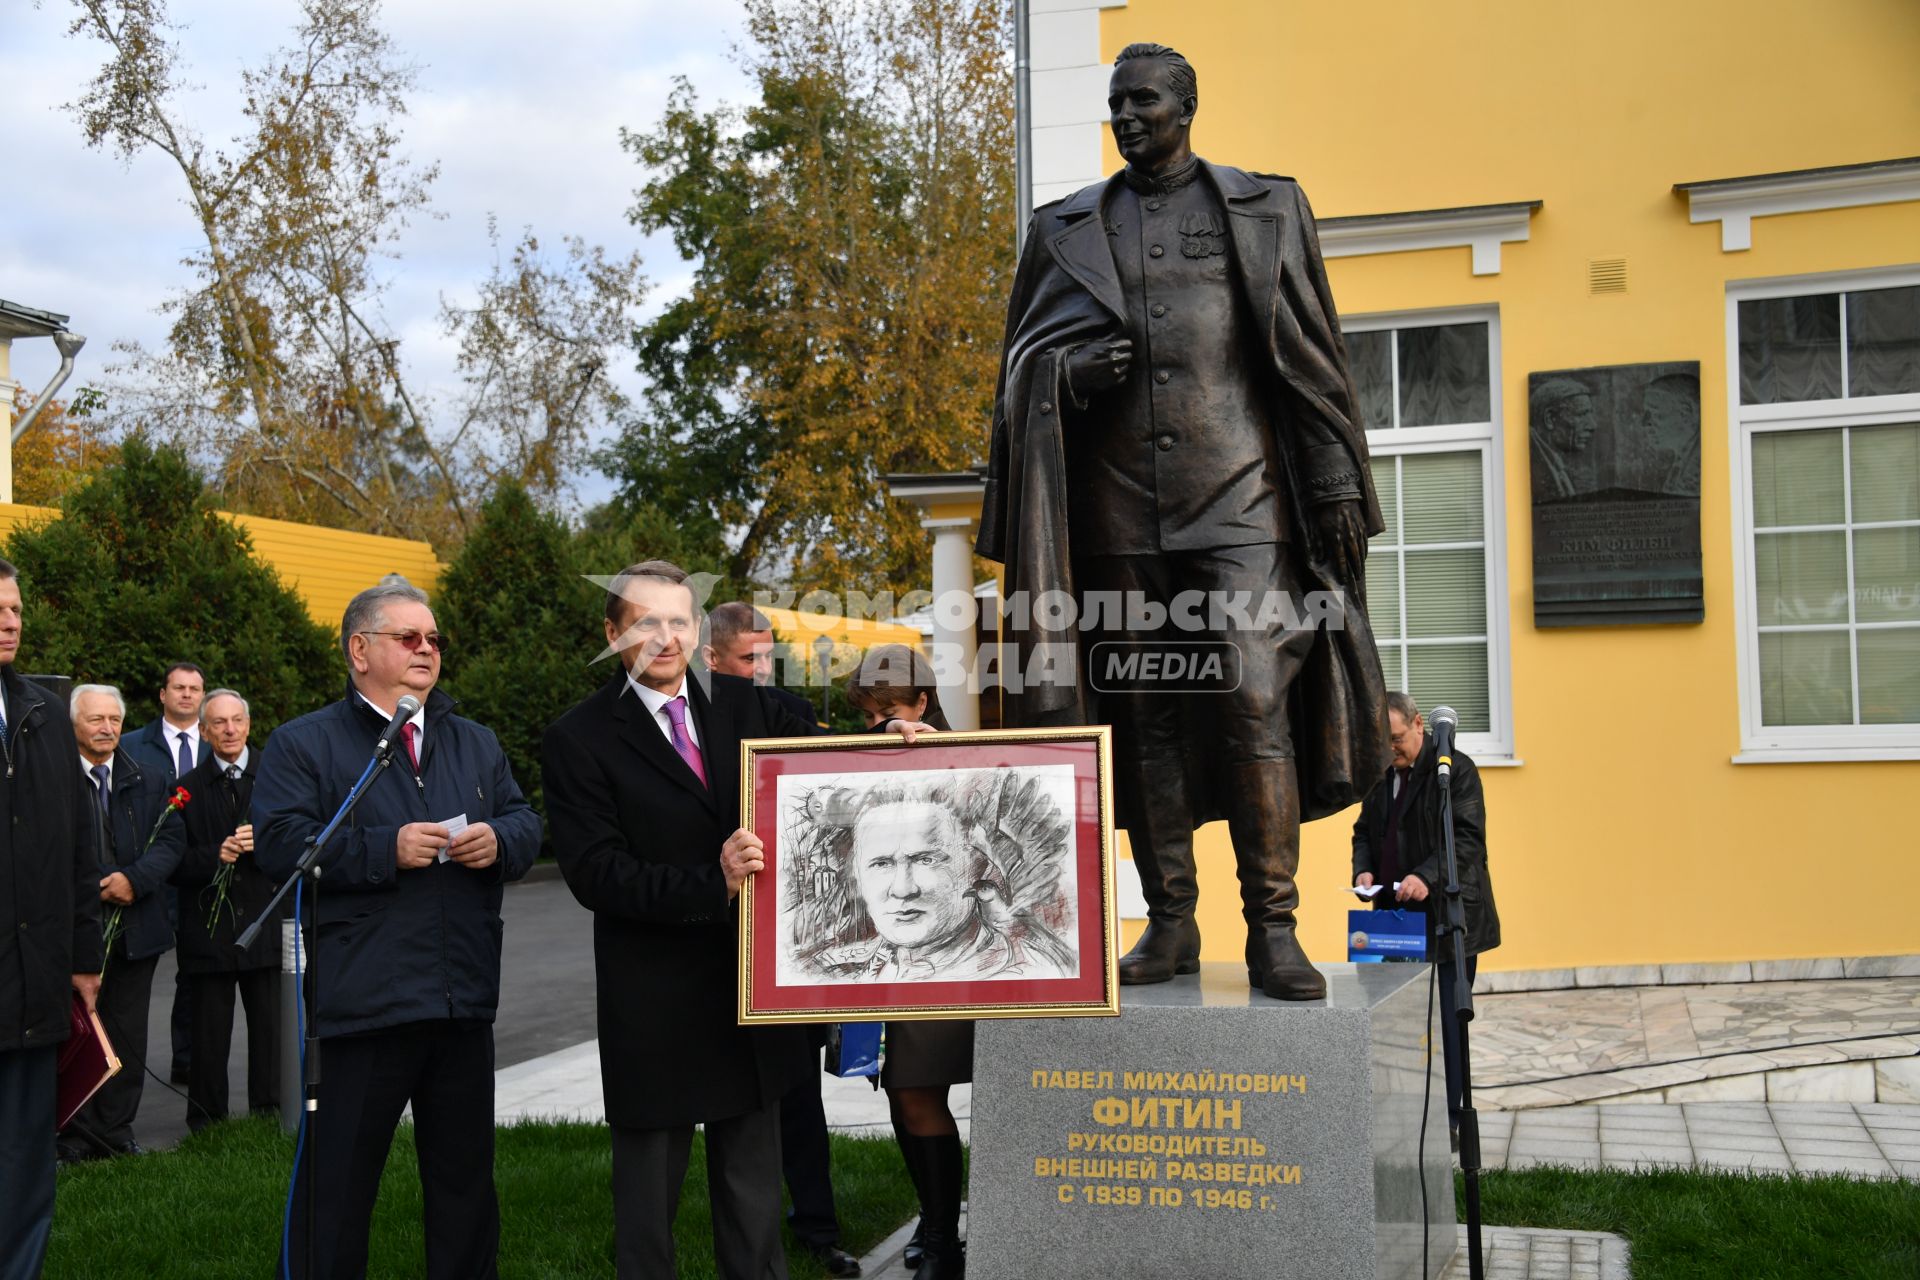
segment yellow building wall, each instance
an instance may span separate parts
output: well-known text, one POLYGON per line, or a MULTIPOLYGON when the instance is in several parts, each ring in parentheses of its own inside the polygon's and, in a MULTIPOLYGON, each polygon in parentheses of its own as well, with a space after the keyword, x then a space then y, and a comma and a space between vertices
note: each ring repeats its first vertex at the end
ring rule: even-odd
MULTIPOLYGON (((311 617, 321 625, 337 629, 351 597, 390 573, 402 574, 415 586, 431 592, 442 569, 427 543, 243 515, 228 516, 251 535, 255 557, 278 573, 283 582, 301 596, 311 617)), ((0 503, 0 543, 9 538, 15 528, 60 517, 56 509, 0 503)))
MULTIPOLYGON (((1517 767, 1485 769, 1491 868, 1506 942, 1484 960, 1488 970, 1920 952, 1920 923, 1897 887, 1908 879, 1916 847, 1901 802, 1920 793, 1920 762, 1733 765, 1739 741, 1725 306, 1727 281, 1920 262, 1920 203, 1756 219, 1750 252, 1722 253, 1717 223, 1692 225, 1672 184, 1911 156, 1920 151, 1920 7, 1907 0, 1851 0, 1835 5, 1740 0, 1454 3, 1413 0, 1332 6, 1291 0, 1133 0, 1100 19, 1104 58, 1136 39, 1173 44, 1196 65, 1201 93, 1194 148, 1210 160, 1296 176, 1323 217, 1542 199, 1527 243, 1505 245, 1500 275, 1472 277, 1466 248, 1332 260, 1327 264, 1342 315, 1492 303, 1500 308, 1507 571, 1517 767), (1539 630, 1532 623, 1526 382, 1529 371, 1664 360, 1699 360, 1702 396, 1702 539, 1706 612, 1703 624, 1539 630), (1601 256, 1627 259, 1627 293, 1589 296, 1586 264, 1601 256)), ((1302 937, 1315 959, 1343 959, 1352 812, 1309 826, 1304 839, 1302 937)), ((1208 959, 1238 959, 1243 934, 1225 829, 1203 832, 1201 921, 1208 959)))

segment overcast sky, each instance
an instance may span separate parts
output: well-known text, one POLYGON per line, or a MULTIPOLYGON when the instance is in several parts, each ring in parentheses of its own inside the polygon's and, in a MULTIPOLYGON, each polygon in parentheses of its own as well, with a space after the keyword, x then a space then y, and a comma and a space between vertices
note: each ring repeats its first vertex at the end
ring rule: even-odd
MULTIPOLYGON (((431 207, 443 217, 419 221, 405 234, 384 306, 417 378, 445 383, 453 353, 438 331, 438 298, 468 296, 489 265, 486 218, 496 214, 508 245, 524 224, 552 242, 571 232, 620 253, 639 246, 653 287, 648 309, 684 287, 688 270, 666 238, 642 238, 623 216, 642 172, 618 146, 618 128, 648 129, 657 121, 675 75, 689 76, 706 104, 743 101, 748 86, 728 55, 741 30, 739 0, 570 0, 566 4, 503 0, 385 0, 385 23, 398 49, 420 68, 405 136, 411 157, 442 166, 431 207)), ((99 379, 116 340, 161 344, 166 326, 158 305, 192 280, 180 260, 199 243, 177 171, 162 157, 146 155, 127 165, 108 153, 87 148, 65 103, 75 99, 103 62, 100 46, 67 35, 69 0, 11 0, 0 23, 0 148, 9 181, 0 222, 0 298, 72 316, 68 326, 89 339, 68 389, 99 379)), ((239 123, 234 93, 238 71, 287 41, 299 11, 289 0, 172 0, 171 13, 182 24, 191 117, 210 144, 231 137, 239 123)), ((13 345, 14 378, 37 393, 59 365, 51 341, 22 339, 13 345)), ((587 481, 580 496, 601 497, 605 486, 587 481)))

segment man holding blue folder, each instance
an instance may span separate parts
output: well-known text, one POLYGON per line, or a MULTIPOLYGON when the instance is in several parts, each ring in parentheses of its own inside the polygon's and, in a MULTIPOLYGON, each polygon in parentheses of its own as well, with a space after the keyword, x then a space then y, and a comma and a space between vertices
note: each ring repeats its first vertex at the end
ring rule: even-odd
MULTIPOLYGON (((1427 914, 1428 956, 1440 965, 1439 1009, 1450 1010, 1456 976, 1450 944, 1442 946, 1438 930, 1444 909, 1440 898, 1446 878, 1437 753, 1414 699, 1404 692, 1387 694, 1391 765, 1363 802, 1353 832, 1353 871, 1356 888, 1382 887, 1372 900, 1375 910, 1399 909, 1427 914)), ((1466 982, 1471 984, 1477 970, 1477 955, 1500 945, 1500 928, 1487 868, 1484 795, 1475 764, 1457 745, 1452 749, 1450 782, 1455 848, 1465 921, 1466 982)), ((1462 1061, 1455 1018, 1442 1014, 1442 1032, 1451 1130, 1456 1148, 1461 1101, 1462 1061)))

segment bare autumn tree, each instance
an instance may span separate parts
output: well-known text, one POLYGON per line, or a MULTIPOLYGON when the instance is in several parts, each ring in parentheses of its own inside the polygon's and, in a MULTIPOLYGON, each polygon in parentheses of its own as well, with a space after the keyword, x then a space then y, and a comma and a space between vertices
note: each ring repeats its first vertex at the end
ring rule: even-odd
POLYGON ((205 142, 182 103, 183 52, 163 0, 74 0, 71 34, 100 43, 107 60, 72 108, 89 142, 127 158, 156 152, 176 169, 201 239, 186 261, 197 284, 166 305, 174 320, 163 350, 123 346, 112 400, 119 425, 176 440, 210 463, 225 501, 234 508, 449 543, 465 534, 473 497, 506 478, 549 498, 563 488, 594 427, 619 411, 620 398, 605 376, 607 353, 629 338, 628 312, 644 294, 638 256, 615 261, 573 240, 559 259, 545 255, 530 231, 494 264, 472 308, 445 303, 441 321, 460 345, 461 390, 442 401, 417 388, 381 310, 381 267, 411 219, 427 214, 435 166, 416 166, 401 151, 400 127, 415 77, 380 25, 379 0, 303 0, 290 44, 240 74, 238 89, 245 128, 221 148, 205 142))
MULTIPOLYGON (((13 501, 24 506, 55 506, 62 496, 73 491, 98 471, 118 461, 121 452, 117 443, 109 438, 102 422, 105 399, 95 388, 81 387, 68 400, 51 400, 32 426, 12 447, 13 501)), ((21 391, 16 404, 16 414, 24 414, 35 402, 31 393, 21 391)))
POLYGON ((797 586, 905 588, 925 580, 927 541, 911 515, 885 497, 885 473, 956 470, 984 459, 1005 300, 1013 265, 1012 85, 1006 5, 1000 0, 747 0, 748 36, 738 55, 760 90, 756 105, 702 110, 693 86, 681 80, 657 126, 622 141, 649 173, 630 215, 644 230, 670 230, 682 255, 697 264, 692 290, 638 332, 639 365, 650 386, 642 412, 611 455, 610 466, 632 500, 664 509, 684 528, 708 527, 728 542, 731 578, 786 576, 797 586))

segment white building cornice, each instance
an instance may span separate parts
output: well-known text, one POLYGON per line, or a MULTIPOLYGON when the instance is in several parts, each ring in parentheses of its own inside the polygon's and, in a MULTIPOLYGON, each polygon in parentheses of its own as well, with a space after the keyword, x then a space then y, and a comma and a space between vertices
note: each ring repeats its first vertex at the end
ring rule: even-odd
POLYGON ((1318 218, 1317 226, 1323 257, 1334 258, 1455 247, 1471 249, 1473 275, 1497 275, 1501 269, 1501 245, 1529 240, 1531 215, 1543 205, 1539 200, 1366 215, 1318 218))
POLYGON ((1744 251, 1752 247, 1752 218, 1920 200, 1920 156, 1899 159, 1677 184, 1672 189, 1687 199, 1691 223, 1720 222, 1722 252, 1744 251))

